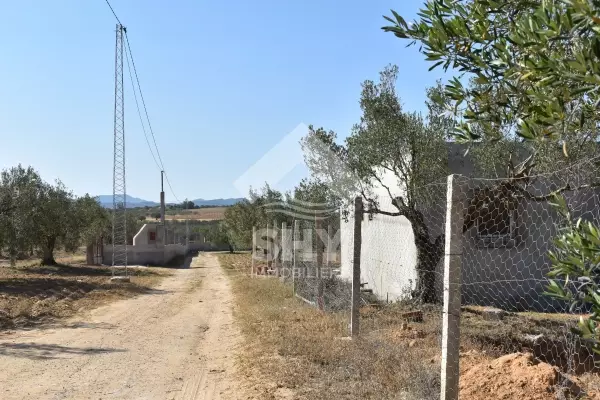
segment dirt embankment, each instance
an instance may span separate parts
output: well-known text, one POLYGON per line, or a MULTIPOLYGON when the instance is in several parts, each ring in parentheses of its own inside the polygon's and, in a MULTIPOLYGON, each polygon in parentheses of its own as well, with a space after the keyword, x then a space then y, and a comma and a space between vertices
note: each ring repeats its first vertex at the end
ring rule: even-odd
POLYGON ((476 364, 470 367, 467 372, 461 375, 459 398, 465 400, 516 399, 547 400, 585 398, 590 399, 600 399, 600 392, 593 389, 586 392, 582 389, 580 379, 573 377, 569 377, 560 373, 559 369, 546 363, 537 361, 531 353, 513 353, 490 361, 476 364))

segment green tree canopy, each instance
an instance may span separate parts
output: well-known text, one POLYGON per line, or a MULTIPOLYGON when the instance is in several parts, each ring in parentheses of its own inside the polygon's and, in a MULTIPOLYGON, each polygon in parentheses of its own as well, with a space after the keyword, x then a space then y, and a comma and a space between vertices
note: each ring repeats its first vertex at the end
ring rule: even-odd
POLYGON ((383 29, 420 46, 420 50, 432 64, 431 69, 439 67, 456 72, 444 91, 451 100, 449 110, 460 119, 455 134, 458 140, 471 141, 481 138, 497 140, 511 131, 528 140, 548 138, 562 141, 567 149, 571 141, 578 142, 589 133, 589 128, 596 125, 599 117, 596 110, 600 101, 600 3, 586 0, 512 0, 508 1, 488 0, 427 0, 419 14, 420 18, 409 24, 397 13, 385 18, 393 24, 383 29), (476 85, 466 85, 468 78, 473 78, 476 85))
POLYGON ((71 251, 83 244, 87 244, 100 236, 108 235, 110 224, 107 211, 100 206, 96 199, 86 195, 77 199, 73 195, 60 181, 51 184, 44 182, 34 168, 19 166, 2 171, 0 178, 0 196, 2 196, 2 203, 6 205, 6 211, 0 215, 0 247, 7 248, 13 261, 21 255, 36 251, 44 264, 55 264, 54 252, 58 247, 71 251))
MULTIPOLYGON (((343 144, 339 144, 335 133, 311 127, 309 133, 302 141, 306 162, 313 176, 333 190, 338 198, 347 201, 359 193, 365 199, 369 213, 401 217, 408 219, 412 226, 417 252, 417 266, 418 278, 416 295, 422 300, 428 302, 434 301, 434 270, 443 252, 443 236, 432 237, 420 207, 428 200, 432 189, 424 189, 424 185, 444 179, 448 173, 448 154, 446 140, 451 122, 438 114, 430 115, 425 119, 421 115, 404 111, 395 88, 398 71, 397 66, 389 66, 381 72, 379 82, 368 80, 363 83, 360 103, 362 114, 360 122, 355 125, 343 144), (380 206, 381 199, 375 192, 375 188, 383 188, 393 209, 380 206)), ((440 88, 432 88, 428 94, 438 93, 440 88)))

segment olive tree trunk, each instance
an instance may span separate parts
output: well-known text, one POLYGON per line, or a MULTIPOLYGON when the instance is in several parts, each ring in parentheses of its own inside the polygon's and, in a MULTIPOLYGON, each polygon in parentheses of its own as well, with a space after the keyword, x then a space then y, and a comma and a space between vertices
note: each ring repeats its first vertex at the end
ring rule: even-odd
POLYGON ((56 265, 56 262, 54 258, 54 254, 53 253, 55 248, 56 242, 56 238, 48 238, 45 242, 42 248, 42 262, 41 260, 42 265, 56 265))

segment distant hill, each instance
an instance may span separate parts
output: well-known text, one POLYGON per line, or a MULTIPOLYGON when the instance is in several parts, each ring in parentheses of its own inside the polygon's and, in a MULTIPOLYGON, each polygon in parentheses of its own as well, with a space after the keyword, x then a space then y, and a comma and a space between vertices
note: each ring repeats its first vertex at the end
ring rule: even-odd
MULTIPOLYGON (((127 195, 126 200, 127 208, 131 208, 148 206, 152 207, 153 206, 158 206, 159 204, 158 202, 154 202, 134 197, 127 195)), ((97 197, 100 204, 104 207, 109 208, 113 207, 113 195, 99 195, 97 197)))
POLYGON ((194 204, 197 206, 230 206, 235 204, 245 199, 243 198, 226 198, 224 199, 220 198, 218 199, 214 199, 210 200, 200 199, 193 200, 194 204))
MULTIPOLYGON (((198 206, 229 206, 235 204, 244 198, 227 198, 225 199, 214 199, 210 200, 200 199, 193 200, 194 204, 198 206)), ((132 208, 149 206, 150 207, 159 206, 159 203, 138 198, 127 195, 126 198, 127 207, 132 208)), ((97 197, 99 202, 103 207, 110 208, 113 206, 113 195, 99 195, 97 197)))

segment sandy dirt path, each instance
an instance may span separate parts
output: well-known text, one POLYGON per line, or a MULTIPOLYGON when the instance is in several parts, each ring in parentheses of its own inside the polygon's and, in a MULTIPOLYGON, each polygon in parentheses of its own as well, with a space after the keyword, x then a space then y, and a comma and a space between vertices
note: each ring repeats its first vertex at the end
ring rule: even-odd
POLYGON ((194 258, 189 269, 176 270, 174 276, 166 279, 153 293, 101 307, 84 316, 72 319, 56 327, 0 334, 0 399, 232 399, 244 398, 237 391, 233 374, 233 353, 240 340, 239 332, 233 324, 231 289, 215 255, 205 254, 194 258))

